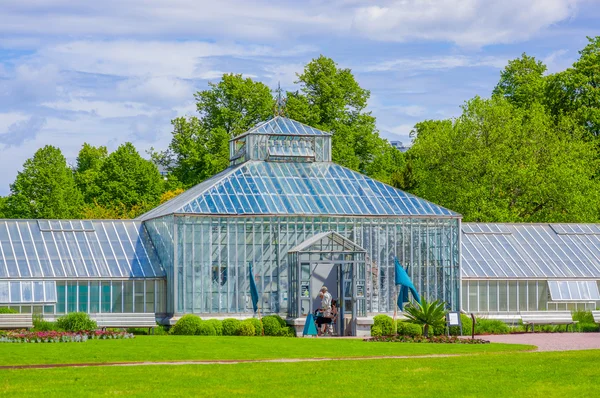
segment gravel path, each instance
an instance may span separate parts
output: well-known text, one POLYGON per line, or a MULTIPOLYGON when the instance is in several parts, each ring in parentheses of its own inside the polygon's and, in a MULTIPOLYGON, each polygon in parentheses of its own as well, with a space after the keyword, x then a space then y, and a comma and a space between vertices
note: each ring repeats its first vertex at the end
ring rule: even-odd
POLYGON ((534 345, 538 347, 538 351, 560 351, 577 350, 600 349, 600 333, 526 333, 522 334, 500 335, 493 335, 477 336, 477 337, 497 343, 522 344, 534 345))

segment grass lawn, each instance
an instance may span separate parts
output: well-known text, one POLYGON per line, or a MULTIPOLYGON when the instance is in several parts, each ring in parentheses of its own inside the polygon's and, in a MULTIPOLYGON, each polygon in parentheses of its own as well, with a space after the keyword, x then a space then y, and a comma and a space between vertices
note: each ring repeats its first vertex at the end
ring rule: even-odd
POLYGON ((90 363, 144 361, 210 360, 219 359, 246 359, 342 357, 413 355, 477 353, 529 350, 534 347, 525 345, 493 344, 476 345, 413 343, 369 343, 354 339, 317 339, 262 337, 215 337, 193 336, 138 336, 131 340, 90 340, 84 343, 58 343, 30 344, 6 343, 0 344, 0 365, 48 364, 65 363, 90 363))
POLYGON ((600 351, 586 351, 495 354, 458 357, 337 361, 293 363, 248 363, 223 365, 145 366, 0 370, 0 396, 55 396, 123 395, 130 396, 295 396, 300 397, 325 396, 338 397, 399 396, 422 397, 484 397, 515 396, 534 397, 597 396, 600 392, 600 371, 596 365, 600 351))

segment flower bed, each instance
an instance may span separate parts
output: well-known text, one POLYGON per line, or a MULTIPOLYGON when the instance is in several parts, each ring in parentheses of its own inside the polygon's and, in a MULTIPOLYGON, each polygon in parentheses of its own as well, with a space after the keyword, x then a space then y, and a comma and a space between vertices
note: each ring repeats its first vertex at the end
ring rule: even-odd
POLYGON ((90 339, 127 339, 134 338, 133 334, 125 332, 105 331, 84 331, 75 333, 69 332, 48 331, 46 332, 31 332, 22 330, 20 331, 11 331, 3 333, 0 337, 0 343, 56 343, 79 342, 84 342, 90 339))
POLYGON ((381 336, 373 337, 363 340, 369 342, 388 342, 411 343, 429 343, 452 344, 487 344, 491 341, 480 339, 473 339, 459 338, 455 336, 436 336, 432 337, 416 336, 413 337, 409 336, 396 335, 394 336, 381 336))

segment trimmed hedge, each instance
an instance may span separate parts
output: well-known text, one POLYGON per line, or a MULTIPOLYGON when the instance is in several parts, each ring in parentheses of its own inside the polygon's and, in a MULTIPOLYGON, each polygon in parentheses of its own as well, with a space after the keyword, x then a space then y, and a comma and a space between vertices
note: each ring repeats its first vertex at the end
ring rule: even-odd
POLYGON ((475 334, 506 334, 510 333, 510 327, 505 323, 499 320, 486 319, 482 318, 477 318, 475 326, 475 334))
POLYGON ((221 321, 217 319, 210 319, 205 321, 210 324, 214 327, 216 335, 218 336, 222 336, 223 334, 223 325, 221 321))
POLYGON ((396 331, 395 332, 394 322, 392 318, 387 315, 382 314, 374 317, 374 323, 371 328, 372 329, 376 326, 380 326, 382 335, 387 336, 394 335, 396 331))
POLYGON ((399 321, 398 323, 397 321, 397 334, 403 336, 415 337, 420 336, 423 334, 422 327, 419 325, 406 322, 399 321))
POLYGON ((237 336, 239 333, 240 328, 242 323, 240 320, 232 318, 228 318, 222 321, 223 331, 223 335, 226 336, 237 336))
POLYGON ((201 318, 192 314, 188 314, 181 317, 176 323, 171 330, 171 333, 175 335, 195 335, 200 327, 202 322, 201 318))
POLYGON ((250 322, 243 321, 245 322, 241 322, 238 332, 239 337, 240 336, 255 336, 256 331, 255 330, 254 325, 250 322))
POLYGON ((294 327, 292 326, 286 326, 285 328, 281 328, 279 334, 279 336, 286 337, 296 337, 296 331, 294 327))
POLYGON ((263 334, 263 326, 262 321, 256 318, 249 318, 243 321, 244 322, 252 324, 255 330, 255 335, 258 336, 262 336, 263 334))
POLYGON ((213 324, 206 321, 201 320, 200 324, 199 324, 195 334, 197 335, 204 336, 216 336, 217 334, 213 324))
POLYGON ((5 307, 0 307, 0 314, 18 314, 19 312, 13 309, 5 307))
POLYGON ((600 325, 593 323, 581 323, 577 325, 578 332, 587 333, 600 332, 600 325))
POLYGON ((262 318, 262 322, 264 330, 264 335, 269 336, 279 336, 282 328, 279 316, 274 315, 270 315, 262 318))
POLYGON ((382 329, 380 325, 372 325, 371 328, 371 336, 374 337, 378 337, 382 336, 382 329))
POLYGON ((92 331, 97 330, 97 324, 94 320, 90 319, 89 314, 82 312, 76 312, 72 313, 69 313, 57 319, 56 323, 56 327, 65 331, 69 332, 92 331))

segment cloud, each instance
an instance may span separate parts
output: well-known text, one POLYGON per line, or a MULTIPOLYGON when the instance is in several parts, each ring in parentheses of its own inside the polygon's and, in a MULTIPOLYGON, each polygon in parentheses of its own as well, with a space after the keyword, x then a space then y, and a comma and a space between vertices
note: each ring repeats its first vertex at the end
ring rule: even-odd
POLYGON ((359 6, 354 10, 353 29, 372 40, 402 42, 415 39, 437 41, 452 42, 461 46, 478 47, 492 44, 517 42, 528 39, 552 25, 570 18, 575 14, 577 0, 532 0, 528 1, 514 0, 495 1, 481 0, 447 0, 431 1, 409 0, 384 1, 384 5, 359 6))
POLYGON ((488 67, 501 69, 506 65, 507 61, 505 57, 493 56, 473 56, 452 55, 448 56, 420 57, 401 58, 383 61, 365 66, 361 70, 365 72, 385 72, 394 70, 405 71, 421 71, 442 70, 458 68, 488 67))
POLYGON ((29 119, 16 122, 9 126, 7 132, 3 134, 0 134, 0 143, 5 145, 4 149, 8 148, 21 146, 25 142, 34 139, 38 133, 46 123, 46 119, 38 116, 31 116, 29 119))

